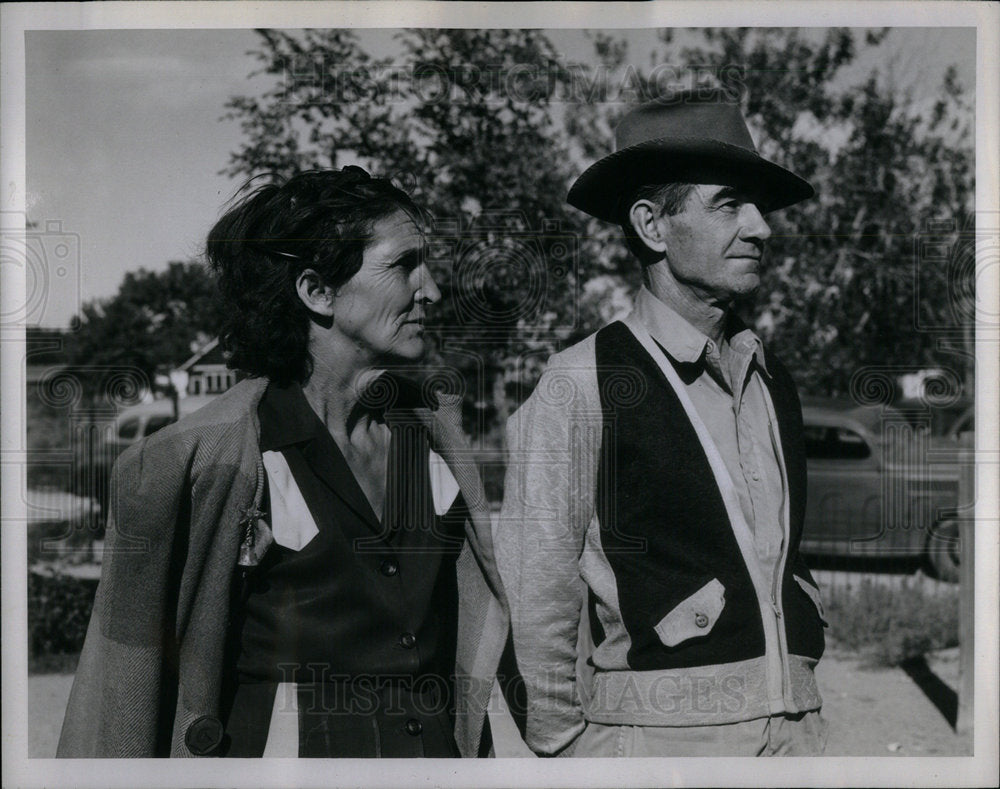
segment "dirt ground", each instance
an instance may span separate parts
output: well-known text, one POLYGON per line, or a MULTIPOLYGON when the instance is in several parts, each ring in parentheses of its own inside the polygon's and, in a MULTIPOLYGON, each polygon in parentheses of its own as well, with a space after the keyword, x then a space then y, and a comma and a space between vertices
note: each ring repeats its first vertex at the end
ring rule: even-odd
MULTIPOLYGON (((972 734, 961 736, 955 733, 944 712, 938 709, 914 679, 902 668, 867 668, 855 656, 834 653, 826 655, 818 665, 817 676, 824 702, 823 714, 830 724, 827 756, 971 756, 973 751, 972 734)), ((939 687, 946 697, 957 692, 959 685, 959 665, 957 648, 932 653, 926 661, 931 677, 940 680, 939 687)))
MULTIPOLYGON (((901 668, 865 668, 855 656, 835 653, 826 655, 818 666, 817 675, 824 701, 823 713, 830 723, 827 756, 956 756, 972 754, 972 737, 957 735, 942 712, 932 702, 911 675, 901 668)), ((67 675, 38 675, 29 677, 29 754, 36 759, 54 756, 72 677, 67 675)), ((958 689, 958 650, 950 648, 930 655, 926 664, 945 697, 958 689)))

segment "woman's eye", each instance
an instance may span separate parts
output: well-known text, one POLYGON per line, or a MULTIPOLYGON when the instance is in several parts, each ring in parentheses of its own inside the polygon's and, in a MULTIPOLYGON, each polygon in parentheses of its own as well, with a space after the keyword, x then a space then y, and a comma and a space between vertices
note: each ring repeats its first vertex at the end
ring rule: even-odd
POLYGON ((409 273, 415 270, 420 264, 420 258, 415 255, 406 255, 394 263, 394 268, 397 268, 409 273))

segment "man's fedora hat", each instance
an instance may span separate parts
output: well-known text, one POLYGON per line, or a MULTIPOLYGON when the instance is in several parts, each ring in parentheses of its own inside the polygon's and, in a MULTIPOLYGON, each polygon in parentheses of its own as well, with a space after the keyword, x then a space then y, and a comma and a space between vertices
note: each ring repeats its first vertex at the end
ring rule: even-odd
POLYGON ((589 167, 572 186, 567 199, 570 204, 604 221, 621 222, 628 207, 621 205, 637 187, 675 182, 724 184, 749 187, 761 202, 761 209, 765 212, 783 208, 813 196, 815 192, 808 182, 758 154, 736 100, 717 90, 701 89, 678 93, 640 105, 625 115, 615 130, 615 151, 589 167))

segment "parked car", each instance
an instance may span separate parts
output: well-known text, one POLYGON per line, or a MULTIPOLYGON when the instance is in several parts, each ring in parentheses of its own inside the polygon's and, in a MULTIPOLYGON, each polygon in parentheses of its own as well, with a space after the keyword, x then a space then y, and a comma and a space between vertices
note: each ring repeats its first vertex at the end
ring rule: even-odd
MULTIPOLYGON (((77 492, 92 496, 100 506, 102 519, 106 518, 111 470, 116 459, 128 446, 176 421, 172 399, 162 398, 123 409, 111 425, 103 430, 94 430, 88 441, 81 442, 75 457, 75 471, 77 492)), ((177 402, 181 417, 192 413, 213 400, 218 395, 200 395, 182 398, 177 402)))
POLYGON ((913 426, 902 411, 886 406, 860 406, 850 400, 803 398, 803 413, 808 475, 808 500, 802 544, 803 553, 818 555, 885 557, 918 556, 925 559, 931 572, 941 579, 957 580, 959 564, 957 509, 959 505, 959 463, 954 440, 931 435, 931 431, 913 426), (951 452, 941 452, 944 441, 952 444, 951 452))

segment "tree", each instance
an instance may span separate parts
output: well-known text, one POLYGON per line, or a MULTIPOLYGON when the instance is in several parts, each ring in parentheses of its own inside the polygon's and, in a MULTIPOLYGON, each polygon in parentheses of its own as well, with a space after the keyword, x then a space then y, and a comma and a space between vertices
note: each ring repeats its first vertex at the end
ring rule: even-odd
POLYGON ((759 298, 745 313, 770 345, 786 359, 806 393, 833 394, 850 392, 855 372, 864 367, 908 369, 953 364, 968 324, 969 269, 956 254, 973 230, 971 112, 953 73, 947 75, 934 101, 924 107, 873 71, 858 89, 842 78, 863 49, 878 46, 887 33, 833 29, 820 34, 789 29, 711 29, 685 32, 683 44, 667 30, 647 69, 614 36, 595 34, 593 61, 567 64, 544 34, 529 30, 420 30, 400 32, 396 57, 372 59, 352 33, 343 31, 262 32, 257 55, 263 71, 278 78, 276 87, 260 97, 233 97, 227 118, 239 119, 247 140, 231 157, 228 173, 242 176, 359 161, 395 179, 438 217, 433 247, 446 304, 440 312, 442 354, 461 374, 474 433, 490 431, 530 391, 549 352, 592 331, 612 316, 638 282, 638 269, 613 226, 586 217, 564 203, 568 187, 585 166, 609 152, 616 121, 631 105, 673 88, 702 84, 721 86, 740 98, 761 152, 814 182, 820 197, 771 217, 775 235, 759 298), (945 261, 929 261, 921 250, 929 233, 948 250, 945 261))
MULTIPOLYGON (((182 262, 173 261, 163 272, 153 272, 142 269, 127 273, 115 296, 86 303, 73 323, 79 326, 67 339, 67 359, 71 366, 133 371, 140 377, 151 382, 158 369, 173 367, 183 363, 195 349, 216 335, 221 325, 222 314, 214 281, 204 265, 196 261, 182 262)), ((100 394, 93 389, 102 385, 102 375, 87 376, 85 382, 92 394, 100 394)))
MULTIPOLYGON (((972 392, 965 359, 973 356, 967 330, 972 321, 973 285, 967 252, 974 232, 974 157, 972 109, 951 68, 933 98, 921 104, 875 69, 857 87, 840 78, 843 70, 858 58, 860 37, 855 31, 833 29, 819 37, 785 29, 704 30, 701 42, 681 48, 679 59, 695 72, 738 92, 762 153, 788 167, 816 185, 818 197, 769 218, 775 232, 758 300, 747 316, 789 365, 805 392, 817 394, 859 394, 858 372, 879 370, 886 374, 930 367, 958 368, 951 385, 965 377, 967 391, 972 392)), ((887 35, 885 30, 865 33, 860 47, 878 46, 887 35)), ((669 49, 672 36, 662 36, 669 49)))
POLYGON ((233 97, 227 118, 239 119, 247 140, 231 158, 228 174, 251 177, 265 170, 286 173, 301 167, 334 167, 357 161, 397 181, 434 215, 436 221, 429 248, 444 300, 436 314, 440 339, 439 355, 465 386, 468 424, 477 435, 502 422, 525 374, 534 376, 560 339, 581 331, 575 295, 590 273, 581 270, 578 240, 584 235, 585 217, 564 204, 565 193, 574 173, 555 105, 549 100, 555 86, 568 77, 547 37, 530 30, 418 30, 398 34, 399 59, 375 61, 364 53, 350 32, 308 31, 298 34, 262 30, 258 56, 264 72, 284 78, 262 97, 233 97))

